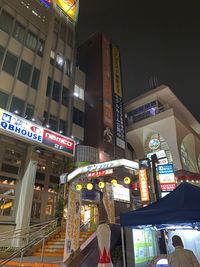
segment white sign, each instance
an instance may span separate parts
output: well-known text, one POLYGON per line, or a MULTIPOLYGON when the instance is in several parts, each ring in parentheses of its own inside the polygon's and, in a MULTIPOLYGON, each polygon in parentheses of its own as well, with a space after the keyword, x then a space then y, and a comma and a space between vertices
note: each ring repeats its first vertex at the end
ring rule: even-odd
POLYGON ((158 159, 166 157, 166 155, 165 150, 160 150, 152 153, 148 153, 147 156, 151 161, 151 156, 154 154, 156 154, 158 159))
POLYGON ((127 188, 126 188, 119 184, 118 184, 114 186, 112 186, 114 198, 114 200, 119 201, 126 202, 130 202, 130 190, 127 188))
POLYGON ((137 170, 139 169, 139 165, 138 162, 132 161, 125 159, 120 159, 116 160, 110 161, 107 162, 94 164, 82 167, 80 167, 75 170, 69 174, 67 180, 68 182, 75 178, 76 176, 81 174, 90 172, 95 171, 100 171, 100 170, 113 168, 123 166, 131 168, 137 170))
POLYGON ((171 183, 175 182, 175 177, 173 169, 173 164, 167 164, 163 165, 159 165, 157 166, 159 177, 160 183, 171 183))
POLYGON ((0 129, 5 130, 3 131, 9 132, 22 138, 28 139, 28 140, 40 143, 42 143, 43 139, 43 128, 27 120, 8 112, 4 110, 0 109, 0 129))

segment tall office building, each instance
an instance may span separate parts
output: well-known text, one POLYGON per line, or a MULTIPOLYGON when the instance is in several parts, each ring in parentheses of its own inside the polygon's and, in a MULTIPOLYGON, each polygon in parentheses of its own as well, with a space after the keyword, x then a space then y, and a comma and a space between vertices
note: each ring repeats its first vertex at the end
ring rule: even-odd
POLYGON ((75 37, 78 8, 78 1, 70 0, 66 1, 58 0, 0 0, 0 146, 1 150, 0 157, 0 221, 7 221, 7 227, 11 228, 15 226, 19 228, 26 226, 32 221, 44 220, 54 216, 56 202, 58 195, 59 175, 67 171, 68 162, 74 155, 75 142, 71 135, 82 141, 83 139, 84 97, 84 73, 75 68, 75 37))
POLYGON ((78 64, 81 70, 83 70, 86 74, 85 105, 85 144, 99 149, 100 161, 104 161, 116 158, 123 158, 125 154, 125 132, 124 121, 123 98, 120 57, 119 49, 107 38, 102 33, 96 33, 78 48, 78 64))

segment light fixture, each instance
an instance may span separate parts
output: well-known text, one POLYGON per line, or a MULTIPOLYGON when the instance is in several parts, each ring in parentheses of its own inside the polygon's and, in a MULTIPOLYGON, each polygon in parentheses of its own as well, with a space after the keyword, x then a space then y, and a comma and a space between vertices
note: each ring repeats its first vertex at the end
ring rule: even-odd
POLYGON ((77 97, 79 97, 79 94, 76 92, 74 92, 74 96, 77 97))
POLYGON ((17 110, 14 111, 15 114, 19 114, 19 111, 17 110))
POLYGON ((50 125, 48 124, 46 124, 46 128, 50 128, 50 125))
POLYGON ((118 180, 115 179, 111 180, 111 182, 112 186, 116 186, 117 185, 117 181, 118 180))
POLYGON ((101 189, 103 189, 105 186, 105 182, 101 181, 98 183, 98 187, 101 189))
POLYGON ((31 121, 35 122, 36 121, 34 117, 30 119, 32 120, 31 121))
POLYGON ((59 133, 62 134, 63 132, 63 130, 60 130, 59 133))
POLYGON ((92 183, 88 183, 86 186, 87 190, 92 190, 93 188, 93 184, 92 183))
POLYGON ((124 180, 125 185, 126 184, 130 184, 131 180, 130 177, 125 177, 124 180))
POLYGON ((76 190, 79 191, 81 191, 83 187, 82 186, 81 184, 77 184, 76 186, 76 190))

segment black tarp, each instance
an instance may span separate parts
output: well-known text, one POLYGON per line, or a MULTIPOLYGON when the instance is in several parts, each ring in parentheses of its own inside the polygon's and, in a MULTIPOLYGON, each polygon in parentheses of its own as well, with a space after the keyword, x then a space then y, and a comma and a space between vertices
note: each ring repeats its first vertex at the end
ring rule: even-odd
POLYGON ((163 198, 158 201, 153 203, 148 206, 141 208, 137 210, 125 213, 120 213, 120 224, 125 227, 126 226, 152 225, 170 224, 193 223, 200 222, 200 188, 185 182, 179 185, 176 189, 163 198))

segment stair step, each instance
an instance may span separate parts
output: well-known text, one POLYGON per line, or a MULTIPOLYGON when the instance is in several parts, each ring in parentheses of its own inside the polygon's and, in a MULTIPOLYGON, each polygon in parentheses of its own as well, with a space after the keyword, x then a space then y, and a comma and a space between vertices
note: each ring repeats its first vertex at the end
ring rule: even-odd
MULTIPOLYGON (((60 253, 64 253, 64 248, 45 248, 44 251, 44 253, 48 252, 47 253, 51 252, 55 253, 53 252, 60 253)), ((42 253, 42 249, 40 249, 36 252, 38 252, 42 253)))
MULTIPOLYGON (((44 251, 43 256, 54 257, 63 257, 63 253, 59 252, 45 252, 44 251)), ((33 256, 41 256, 41 252, 35 252, 34 251, 33 256)))
MULTIPOLYGON (((21 266, 26 267, 60 267, 60 264, 54 263, 41 263, 27 262, 23 262, 21 266)), ((19 267, 19 262, 13 262, 15 261, 11 262, 13 261, 9 262, 5 265, 3 266, 6 267, 11 267, 15 266, 19 267)))
POLYGON ((46 245, 45 244, 44 249, 48 249, 55 248, 55 249, 64 248, 64 244, 48 244, 50 245, 46 245))
POLYGON ((47 243, 47 245, 51 244, 60 245, 64 245, 65 243, 66 242, 58 241, 47 241, 46 245, 47 243))

